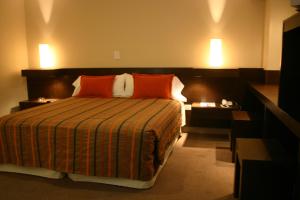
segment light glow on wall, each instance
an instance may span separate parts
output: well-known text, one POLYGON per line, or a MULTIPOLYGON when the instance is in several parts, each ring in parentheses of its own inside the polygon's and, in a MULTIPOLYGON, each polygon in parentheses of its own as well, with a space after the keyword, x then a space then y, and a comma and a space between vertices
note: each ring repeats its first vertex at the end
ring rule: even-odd
POLYGON ((40 62, 40 67, 44 69, 48 69, 54 67, 55 65, 54 59, 54 55, 49 45, 47 44, 39 44, 39 48, 40 62))
POLYGON ((222 45, 222 40, 220 39, 215 38, 210 40, 210 51, 209 60, 209 64, 214 67, 219 67, 224 64, 223 63, 222 45))
POLYGON ((214 22, 217 23, 219 23, 221 19, 225 8, 226 2, 226 0, 208 0, 209 9, 214 22))
POLYGON ((47 24, 49 23, 51 18, 54 0, 41 0, 37 1, 39 2, 40 9, 45 23, 47 24))

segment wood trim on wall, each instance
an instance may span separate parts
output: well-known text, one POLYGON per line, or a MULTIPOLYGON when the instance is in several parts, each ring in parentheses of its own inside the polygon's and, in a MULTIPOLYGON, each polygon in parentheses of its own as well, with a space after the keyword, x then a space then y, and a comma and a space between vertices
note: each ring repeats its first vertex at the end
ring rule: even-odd
POLYGON ((179 77, 185 86, 183 93, 188 99, 188 103, 196 101, 214 101, 218 102, 225 98, 239 102, 243 102, 244 94, 245 81, 264 82, 265 77, 263 68, 251 68, 229 69, 216 69, 182 68, 62 68, 60 69, 45 70, 41 69, 30 69, 22 70, 22 76, 27 78, 28 97, 31 99, 40 97, 53 98, 64 98, 72 96, 73 88, 72 83, 79 75, 103 75, 129 73, 142 73, 159 74, 172 73, 179 77))
POLYGON ((208 69, 186 68, 63 68, 59 69, 51 69, 47 70, 41 69, 26 69, 22 70, 22 76, 29 77, 42 77, 40 76, 47 77, 62 76, 66 75, 70 76, 91 75, 103 75, 111 74, 134 73, 142 73, 157 74, 161 73, 165 74, 170 73, 174 74, 177 76, 186 76, 209 77, 238 77, 239 75, 238 69, 208 69))
POLYGON ((265 83, 270 84, 279 84, 280 80, 280 71, 278 70, 266 70, 265 73, 265 83))

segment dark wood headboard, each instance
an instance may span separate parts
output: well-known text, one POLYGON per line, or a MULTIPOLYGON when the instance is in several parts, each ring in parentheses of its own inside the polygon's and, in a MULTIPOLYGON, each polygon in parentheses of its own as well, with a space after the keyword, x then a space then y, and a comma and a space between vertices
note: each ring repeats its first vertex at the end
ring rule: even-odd
POLYGON ((183 93, 188 99, 188 102, 198 101, 202 100, 209 101, 221 101, 222 97, 240 102, 243 100, 243 94, 244 88, 243 80, 262 82, 264 81, 264 70, 260 68, 222 69, 209 69, 187 68, 63 68, 59 69, 48 70, 38 69, 30 69, 22 70, 22 75, 27 78, 28 97, 32 99, 40 97, 51 98, 63 98, 70 97, 74 89, 72 83, 79 75, 103 75, 129 73, 145 73, 154 74, 158 73, 161 74, 172 73, 179 77, 185 86, 183 93))

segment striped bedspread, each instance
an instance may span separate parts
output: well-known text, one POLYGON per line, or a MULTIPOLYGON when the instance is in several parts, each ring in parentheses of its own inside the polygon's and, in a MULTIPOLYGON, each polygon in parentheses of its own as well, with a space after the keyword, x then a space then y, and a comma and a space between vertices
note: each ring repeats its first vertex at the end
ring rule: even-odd
POLYGON ((155 174, 157 168, 163 161, 165 151, 178 132, 181 124, 180 103, 174 100, 156 99, 94 98, 79 98, 74 97, 8 115, 0 118, 0 163, 13 164, 21 166, 46 168, 62 172, 79 174, 91 176, 112 177, 117 177, 141 180, 150 180, 155 174))

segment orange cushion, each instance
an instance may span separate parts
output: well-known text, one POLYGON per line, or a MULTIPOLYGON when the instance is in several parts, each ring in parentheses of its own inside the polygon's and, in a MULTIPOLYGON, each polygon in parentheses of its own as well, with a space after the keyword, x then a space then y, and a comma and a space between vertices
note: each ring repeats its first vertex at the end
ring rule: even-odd
POLYGON ((158 74, 160 75, 154 74, 156 75, 148 74, 133 74, 134 82, 134 91, 133 98, 171 98, 171 93, 173 74, 158 74))
POLYGON ((112 96, 112 92, 113 84, 115 76, 81 76, 81 80, 80 85, 81 88, 79 94, 76 96, 81 97, 100 97, 111 98, 112 96))

